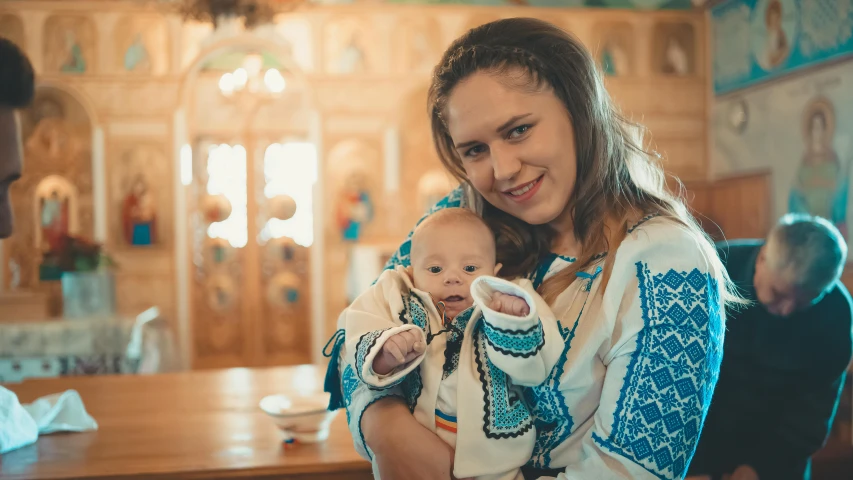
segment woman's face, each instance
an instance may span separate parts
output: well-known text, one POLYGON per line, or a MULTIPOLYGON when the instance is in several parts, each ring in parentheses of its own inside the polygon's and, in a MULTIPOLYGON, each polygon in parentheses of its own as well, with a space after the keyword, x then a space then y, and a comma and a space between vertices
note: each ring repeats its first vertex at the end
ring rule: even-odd
POLYGON ((480 72, 459 83, 450 94, 445 112, 449 132, 470 183, 492 205, 530 224, 538 225, 552 222, 557 228, 569 218, 570 211, 567 207, 576 180, 576 152, 573 126, 566 109, 550 88, 532 91, 509 84, 525 80, 517 72, 508 77, 500 77, 480 72))

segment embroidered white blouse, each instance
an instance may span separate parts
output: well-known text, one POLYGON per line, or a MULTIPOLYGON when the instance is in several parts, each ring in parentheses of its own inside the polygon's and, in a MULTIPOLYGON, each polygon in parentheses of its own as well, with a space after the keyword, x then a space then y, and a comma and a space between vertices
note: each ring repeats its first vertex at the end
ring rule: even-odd
MULTIPOLYGON (((533 420, 537 436, 530 464, 538 468, 560 469, 559 480, 682 478, 694 453, 719 372, 725 319, 721 301, 724 285, 692 235, 685 228, 666 218, 650 217, 632 227, 616 251, 612 272, 605 288, 596 272, 604 258, 582 275, 551 304, 564 343, 563 354, 543 385, 525 389, 524 395, 532 418, 518 418, 516 429, 533 420)), ((418 394, 404 385, 378 391, 361 382, 348 364, 343 366, 341 380, 343 400, 357 451, 370 460, 372 456, 360 428, 364 410, 379 399, 392 394, 404 398, 414 411, 418 394)), ((534 287, 575 260, 551 254, 531 276, 534 287)), ((435 206, 433 210, 472 204, 459 188, 435 206)), ((409 264, 410 241, 406 241, 389 262, 389 267, 409 264)))

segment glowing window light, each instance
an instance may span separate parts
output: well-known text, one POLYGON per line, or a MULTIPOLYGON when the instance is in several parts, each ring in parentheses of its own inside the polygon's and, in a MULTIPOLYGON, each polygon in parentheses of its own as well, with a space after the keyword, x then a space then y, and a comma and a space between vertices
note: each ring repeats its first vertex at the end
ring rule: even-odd
POLYGON ((221 238, 227 240, 232 247, 239 248, 245 247, 248 241, 247 190, 247 157, 245 148, 241 145, 234 146, 224 144, 211 146, 208 151, 207 170, 208 174, 207 193, 211 195, 224 195, 229 201, 231 205, 231 215, 223 221, 212 223, 208 229, 208 236, 212 238, 221 238))
POLYGON ((264 159, 264 173, 265 179, 264 196, 270 198, 283 194, 294 198, 297 207, 294 216, 287 220, 272 218, 268 220, 259 236, 259 242, 264 243, 270 239, 286 237, 292 238, 299 245, 310 248, 314 239, 313 210, 313 187, 317 180, 317 158, 315 145, 307 142, 289 142, 282 144, 273 144, 266 148, 264 159))

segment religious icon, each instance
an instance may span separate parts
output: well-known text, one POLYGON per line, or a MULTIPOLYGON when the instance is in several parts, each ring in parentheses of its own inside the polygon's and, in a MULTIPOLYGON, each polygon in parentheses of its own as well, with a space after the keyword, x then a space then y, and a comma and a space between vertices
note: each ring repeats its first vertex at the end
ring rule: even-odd
POLYGON ((151 68, 151 64, 149 54, 145 44, 141 33, 136 33, 132 42, 125 52, 124 57, 124 67, 127 72, 138 71, 148 72, 151 68))
POLYGON ((370 194, 367 188, 367 182, 364 173, 360 171, 355 171, 347 178, 339 199, 337 207, 337 218, 342 237, 345 241, 356 242, 360 239, 363 227, 372 220, 374 212, 370 194))
POLYGON ((689 60, 685 48, 676 37, 673 36, 668 39, 665 52, 665 59, 662 72, 668 74, 673 74, 679 76, 683 76, 689 74, 689 60))
POLYGON ((789 44, 787 36, 782 25, 783 14, 782 3, 778 0, 771 0, 768 4, 765 14, 766 35, 765 52, 765 58, 764 62, 766 67, 770 68, 778 66, 787 58, 789 51, 789 44))
POLYGON ((364 71, 364 54, 362 50, 359 46, 355 35, 341 53, 337 62, 337 69, 338 73, 354 73, 364 71))
POLYGON ((368 70, 368 54, 367 49, 370 45, 369 39, 365 38, 366 30, 356 18, 348 18, 330 22, 326 25, 325 32, 326 57, 327 61, 326 67, 329 72, 339 74, 345 74, 362 73, 368 70))
POLYGON ((40 198, 40 226, 42 234, 43 245, 43 249, 49 252, 55 252, 60 251, 69 232, 69 199, 60 195, 59 190, 53 189, 48 196, 40 198))
POLYGON ((833 223, 847 239, 846 217, 848 186, 848 166, 842 166, 833 144, 835 125, 835 115, 833 106, 827 99, 821 98, 812 101, 805 110, 803 120, 804 154, 789 196, 789 211, 810 214, 825 218, 833 223))
POLYGON ((76 33, 71 29, 67 29, 65 32, 65 58, 61 65, 60 70, 67 73, 82 73, 86 71, 86 61, 83 55, 82 49, 77 39, 76 33))
POLYGON ((605 75, 612 76, 621 76, 629 74, 628 59, 624 49, 620 43, 612 39, 606 42, 601 52, 601 64, 605 75))
POLYGON ((150 246, 156 242, 156 208, 154 199, 147 182, 143 175, 137 174, 131 185, 130 190, 125 198, 122 213, 122 221, 124 234, 126 242, 133 246, 150 246))
POLYGON ((655 49, 655 58, 656 70, 665 75, 680 76, 686 76, 694 73, 695 51, 695 33, 692 25, 685 23, 663 23, 656 26, 654 43, 655 49))

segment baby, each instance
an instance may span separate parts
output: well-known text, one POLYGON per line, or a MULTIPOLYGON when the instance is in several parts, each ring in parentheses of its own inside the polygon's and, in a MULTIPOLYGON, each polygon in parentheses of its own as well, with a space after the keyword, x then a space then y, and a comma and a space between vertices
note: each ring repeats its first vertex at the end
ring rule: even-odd
POLYGON ((511 282, 495 277, 502 265, 496 263, 496 248, 493 234, 479 216, 468 209, 448 208, 432 214, 416 228, 411 240, 411 267, 388 270, 344 312, 347 360, 359 378, 373 388, 380 389, 401 385, 416 419, 457 450, 453 471, 456 478, 473 477, 483 480, 521 479, 520 467, 530 459, 535 440, 533 420, 523 401, 519 386, 535 386, 544 382, 562 354, 563 344, 556 322, 544 301, 535 292, 527 279, 511 282))

